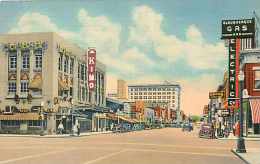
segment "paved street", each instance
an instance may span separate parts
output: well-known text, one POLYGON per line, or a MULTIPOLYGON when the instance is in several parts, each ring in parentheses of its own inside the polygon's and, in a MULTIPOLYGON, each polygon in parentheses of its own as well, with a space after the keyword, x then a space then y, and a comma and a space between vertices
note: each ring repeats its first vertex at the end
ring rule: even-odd
MULTIPOLYGON (((182 164, 189 163, 208 163, 215 164, 223 163, 236 164, 243 163, 240 159, 233 155, 229 150, 235 145, 234 141, 200 139, 196 136, 196 132, 189 133, 187 132, 183 133, 180 129, 175 129, 168 128, 164 129, 159 129, 142 131, 120 134, 107 134, 83 137, 63 138, 35 138, 11 137, 7 138, 3 137, 0 138, 0 164, 10 163, 13 164, 50 164, 54 163, 71 164, 138 164, 180 163, 182 164)), ((254 141, 246 143, 252 146, 259 147, 259 142, 254 141)))

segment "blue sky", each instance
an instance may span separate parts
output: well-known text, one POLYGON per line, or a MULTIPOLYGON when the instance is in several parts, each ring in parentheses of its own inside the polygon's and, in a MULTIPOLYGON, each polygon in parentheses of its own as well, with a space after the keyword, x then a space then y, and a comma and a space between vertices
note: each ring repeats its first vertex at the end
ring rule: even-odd
POLYGON ((135 0, 97 0, 77 1, 73 2, 69 1, 40 1, 34 0, 30 1, 0 2, 0 33, 21 33, 30 32, 53 31, 58 33, 66 39, 70 40, 84 48, 89 46, 97 48, 98 55, 98 59, 107 65, 108 77, 108 91, 114 92, 115 86, 115 79, 120 78, 127 80, 129 83, 138 82, 155 82, 168 80, 180 82, 183 88, 183 100, 182 104, 183 110, 193 113, 201 113, 203 105, 208 102, 207 97, 209 91, 217 87, 222 82, 224 70, 226 69, 227 59, 225 47, 220 39, 221 21, 223 19, 251 18, 254 9, 260 16, 260 1, 258 0, 187 0, 165 0, 161 1, 155 0, 143 0, 139 1, 135 0), (189 106, 189 102, 194 96, 199 97, 201 101, 189 106))

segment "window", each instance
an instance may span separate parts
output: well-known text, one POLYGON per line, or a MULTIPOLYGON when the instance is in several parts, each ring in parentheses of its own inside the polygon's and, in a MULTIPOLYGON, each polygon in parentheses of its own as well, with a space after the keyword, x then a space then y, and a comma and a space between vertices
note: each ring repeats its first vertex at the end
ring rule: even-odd
POLYGON ((16 69, 17 65, 17 55, 15 54, 11 54, 9 57, 9 69, 16 69))
POLYGON ((142 99, 142 96, 139 96, 139 99, 142 99))
POLYGON ((23 51, 22 54, 22 69, 29 69, 29 51, 23 51))
POLYGON ((158 99, 161 99, 161 96, 158 96, 158 99))
POLYGON ((131 96, 131 99, 133 99, 133 96, 131 96))
POLYGON ((142 92, 139 92, 139 95, 142 95, 142 92))
POLYGON ((153 92, 153 95, 156 95, 156 92, 153 92))
POLYGON ((74 59, 71 58, 70 63, 70 74, 73 74, 74 68, 74 59))
POLYGON ((40 127, 41 125, 41 121, 35 120, 29 120, 28 125, 28 126, 33 127, 40 127))
POLYGON ((130 90, 133 91, 132 87, 130 90))
POLYGON ((42 67, 42 50, 38 50, 36 51, 35 52, 35 68, 37 69, 41 69, 42 67))
POLYGON ((80 70, 81 76, 81 80, 85 80, 86 79, 85 76, 86 73, 84 64, 81 64, 81 72, 80 70))
POLYGON ((20 122, 16 120, 4 120, 6 121, 1 121, 2 125, 5 126, 12 126, 16 127, 20 126, 20 122))
POLYGON ((260 70, 255 70, 254 72, 255 76, 254 83, 254 88, 256 89, 260 89, 260 70))
POLYGON ((20 91, 23 92, 28 92, 28 81, 26 80, 27 81, 24 80, 22 81, 21 82, 21 87, 20 91))
POLYGON ((10 81, 8 84, 8 92, 11 93, 16 93, 16 82, 14 81, 10 81))
POLYGON ((62 68, 62 55, 60 55, 59 58, 59 63, 58 68, 61 72, 62 68))
POLYGON ((68 73, 68 68, 69 64, 68 66, 69 62, 69 59, 66 55, 64 62, 64 72, 67 73, 68 73))
POLYGON ((71 98, 73 95, 73 89, 74 88, 70 87, 70 92, 69 90, 70 93, 71 98))

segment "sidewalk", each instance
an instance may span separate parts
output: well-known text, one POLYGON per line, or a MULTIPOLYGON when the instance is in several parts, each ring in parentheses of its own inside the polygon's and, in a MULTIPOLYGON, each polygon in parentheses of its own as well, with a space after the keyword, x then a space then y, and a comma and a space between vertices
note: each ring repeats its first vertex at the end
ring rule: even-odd
POLYGON ((255 149, 251 148, 252 149, 247 149, 247 153, 237 153, 235 149, 230 150, 242 160, 246 163, 249 164, 260 164, 260 147, 259 149, 255 149))
POLYGON ((25 137, 40 138, 61 138, 76 137, 90 136, 92 135, 107 134, 112 133, 112 131, 105 131, 101 132, 94 132, 80 133, 80 136, 77 136, 75 133, 74 135, 70 134, 66 134, 58 135, 59 134, 51 135, 42 135, 44 136, 36 135, 29 135, 23 134, 25 135, 17 134, 0 134, 0 137, 25 137))
MULTIPOLYGON (((216 139, 223 140, 236 140, 239 138, 237 137, 232 134, 230 134, 228 138, 218 138, 216 139)), ((249 141, 260 141, 260 137, 244 137, 244 140, 249 141)))

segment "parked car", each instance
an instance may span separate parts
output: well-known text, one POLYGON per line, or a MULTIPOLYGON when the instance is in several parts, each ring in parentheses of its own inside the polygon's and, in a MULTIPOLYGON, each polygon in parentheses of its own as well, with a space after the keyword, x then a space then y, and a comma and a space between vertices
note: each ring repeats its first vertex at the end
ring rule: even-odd
POLYGON ((215 138, 213 126, 212 128, 212 124, 202 124, 199 132, 199 137, 202 138, 207 138, 211 139, 215 138))
POLYGON ((191 123, 187 122, 188 123, 184 123, 182 127, 182 131, 189 131, 189 132, 193 130, 193 127, 191 123))

